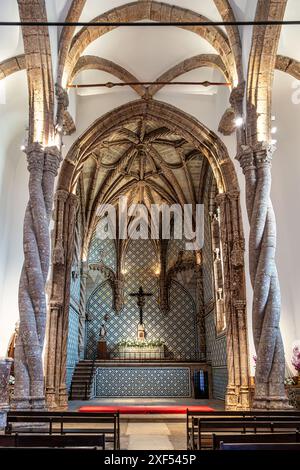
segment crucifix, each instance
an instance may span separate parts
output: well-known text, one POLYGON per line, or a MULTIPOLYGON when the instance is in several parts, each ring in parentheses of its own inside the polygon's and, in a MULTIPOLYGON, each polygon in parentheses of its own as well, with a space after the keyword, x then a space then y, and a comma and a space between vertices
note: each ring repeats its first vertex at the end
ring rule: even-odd
POLYGON ((139 292, 133 293, 128 294, 133 297, 137 297, 137 304, 139 308, 140 320, 139 319, 138 332, 138 340, 140 341, 144 341, 145 339, 145 330, 143 322, 143 308, 145 304, 146 300, 145 297, 149 297, 153 295, 153 293, 148 293, 144 292, 142 287, 141 285, 138 291, 139 292))

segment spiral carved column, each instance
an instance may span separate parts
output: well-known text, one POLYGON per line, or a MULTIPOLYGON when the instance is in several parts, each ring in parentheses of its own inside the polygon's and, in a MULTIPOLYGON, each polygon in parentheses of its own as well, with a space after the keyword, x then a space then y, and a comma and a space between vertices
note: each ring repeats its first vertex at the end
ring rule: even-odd
POLYGON ((46 305, 45 286, 48 273, 50 258, 50 245, 49 226, 53 197, 54 182, 61 160, 60 153, 56 147, 42 148, 41 144, 35 143, 26 148, 29 174, 29 201, 25 213, 23 237, 24 253, 24 260, 19 287, 19 303, 20 323, 19 334, 15 350, 15 391, 13 405, 14 409, 44 408, 45 404, 44 391, 44 378, 42 356, 45 335, 46 321, 46 305))
POLYGON ((271 183, 271 164, 274 147, 264 143, 260 143, 255 147, 243 146, 241 153, 238 157, 246 179, 246 197, 248 216, 250 224, 249 255, 250 274, 253 291, 253 299, 252 314, 254 342, 257 356, 255 379, 255 392, 253 404, 253 408, 273 409, 288 408, 288 402, 286 397, 284 384, 285 364, 284 350, 279 326, 281 305, 280 288, 275 261, 276 241, 276 222, 270 197, 271 183))

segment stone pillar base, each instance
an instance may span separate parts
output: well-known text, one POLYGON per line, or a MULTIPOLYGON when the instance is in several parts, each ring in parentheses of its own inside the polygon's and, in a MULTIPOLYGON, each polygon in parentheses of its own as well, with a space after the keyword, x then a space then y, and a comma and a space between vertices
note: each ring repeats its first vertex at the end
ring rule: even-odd
POLYGON ((49 410, 52 410, 57 408, 56 398, 54 390, 50 392, 47 392, 46 395, 46 405, 49 410))
POLYGON ((68 409, 68 395, 67 390, 64 389, 60 392, 59 397, 59 409, 66 410, 68 409))
POLYGON ((11 409, 16 411, 19 410, 28 410, 26 411, 33 410, 46 410, 45 397, 30 396, 28 397, 18 397, 14 396, 12 400, 11 407, 11 409))
POLYGON ((250 392, 249 387, 241 387, 240 390, 239 401, 239 405, 240 409, 245 410, 250 410, 250 392))
POLYGON ((225 409, 229 411, 233 411, 237 409, 238 403, 238 399, 235 388, 236 387, 228 385, 227 387, 225 399, 225 409))
POLYGON ((253 410, 289 410, 293 408, 289 403, 287 397, 265 396, 267 397, 254 397, 252 407, 253 410))
POLYGON ((31 408, 34 410, 46 410, 46 408, 45 397, 43 396, 40 397, 36 396, 31 396, 33 397, 30 397, 31 408))
POLYGON ((226 396, 225 401, 225 409, 229 411, 246 410, 244 411, 250 410, 250 397, 249 388, 247 387, 240 387, 239 389, 235 389, 237 388, 232 386, 227 388, 226 396))
POLYGON ((25 410, 29 411, 31 408, 30 400, 28 396, 28 398, 18 397, 14 396, 11 403, 11 409, 14 410, 25 410))

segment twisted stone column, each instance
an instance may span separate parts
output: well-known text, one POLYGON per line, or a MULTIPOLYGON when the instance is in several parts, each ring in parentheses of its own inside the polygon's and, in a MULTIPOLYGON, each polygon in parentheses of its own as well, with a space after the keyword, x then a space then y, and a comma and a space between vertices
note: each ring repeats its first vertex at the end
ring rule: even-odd
POLYGON ((253 408, 273 409, 288 408, 288 403, 285 393, 284 381, 285 371, 285 361, 283 345, 279 326, 281 305, 280 288, 275 261, 276 241, 276 222, 270 197, 271 183, 271 161, 275 148, 265 143, 260 143, 254 148, 243 146, 242 152, 238 157, 246 179, 246 197, 248 216, 250 224, 249 253, 250 276, 253 289, 253 301, 252 312, 254 341, 257 357, 255 379, 255 392, 253 408))
POLYGON ((27 147, 26 151, 28 163, 29 177, 29 200, 25 214, 23 235, 24 255, 24 260, 19 287, 19 302, 20 328, 15 350, 15 390, 13 404, 14 409, 44 408, 45 404, 44 393, 44 379, 42 357, 46 324, 46 305, 45 286, 48 273, 50 258, 50 246, 49 225, 53 199, 54 181, 62 158, 57 147, 50 147, 45 149, 37 142, 27 147))

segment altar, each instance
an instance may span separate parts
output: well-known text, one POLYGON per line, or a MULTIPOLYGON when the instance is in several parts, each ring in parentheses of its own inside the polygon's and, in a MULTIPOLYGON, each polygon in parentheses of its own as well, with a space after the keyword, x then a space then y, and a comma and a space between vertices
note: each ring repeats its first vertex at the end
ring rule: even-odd
POLYGON ((116 397, 129 398, 202 398, 208 399, 212 396, 211 391, 211 369, 209 365, 203 363, 150 360, 146 362, 134 361, 129 362, 113 360, 107 360, 105 361, 96 361, 95 366, 91 398, 112 398, 116 397))
POLYGON ((209 399, 212 395, 211 386, 212 382, 210 365, 203 361, 203 357, 197 349, 194 326, 186 321, 179 329, 180 320, 190 314, 190 306, 185 310, 186 305, 181 306, 177 319, 163 316, 158 311, 154 318, 153 311, 153 306, 147 310, 144 324, 144 308, 147 297, 153 297, 152 293, 144 291, 141 285, 137 292, 130 292, 129 296, 137 300, 127 318, 123 313, 118 317, 103 318, 103 322, 99 330, 97 355, 87 359, 85 364, 91 369, 85 371, 91 381, 87 387, 91 391, 90 398, 197 398, 209 399), (137 318, 136 311, 137 304, 139 317, 136 323, 131 320, 137 318))

